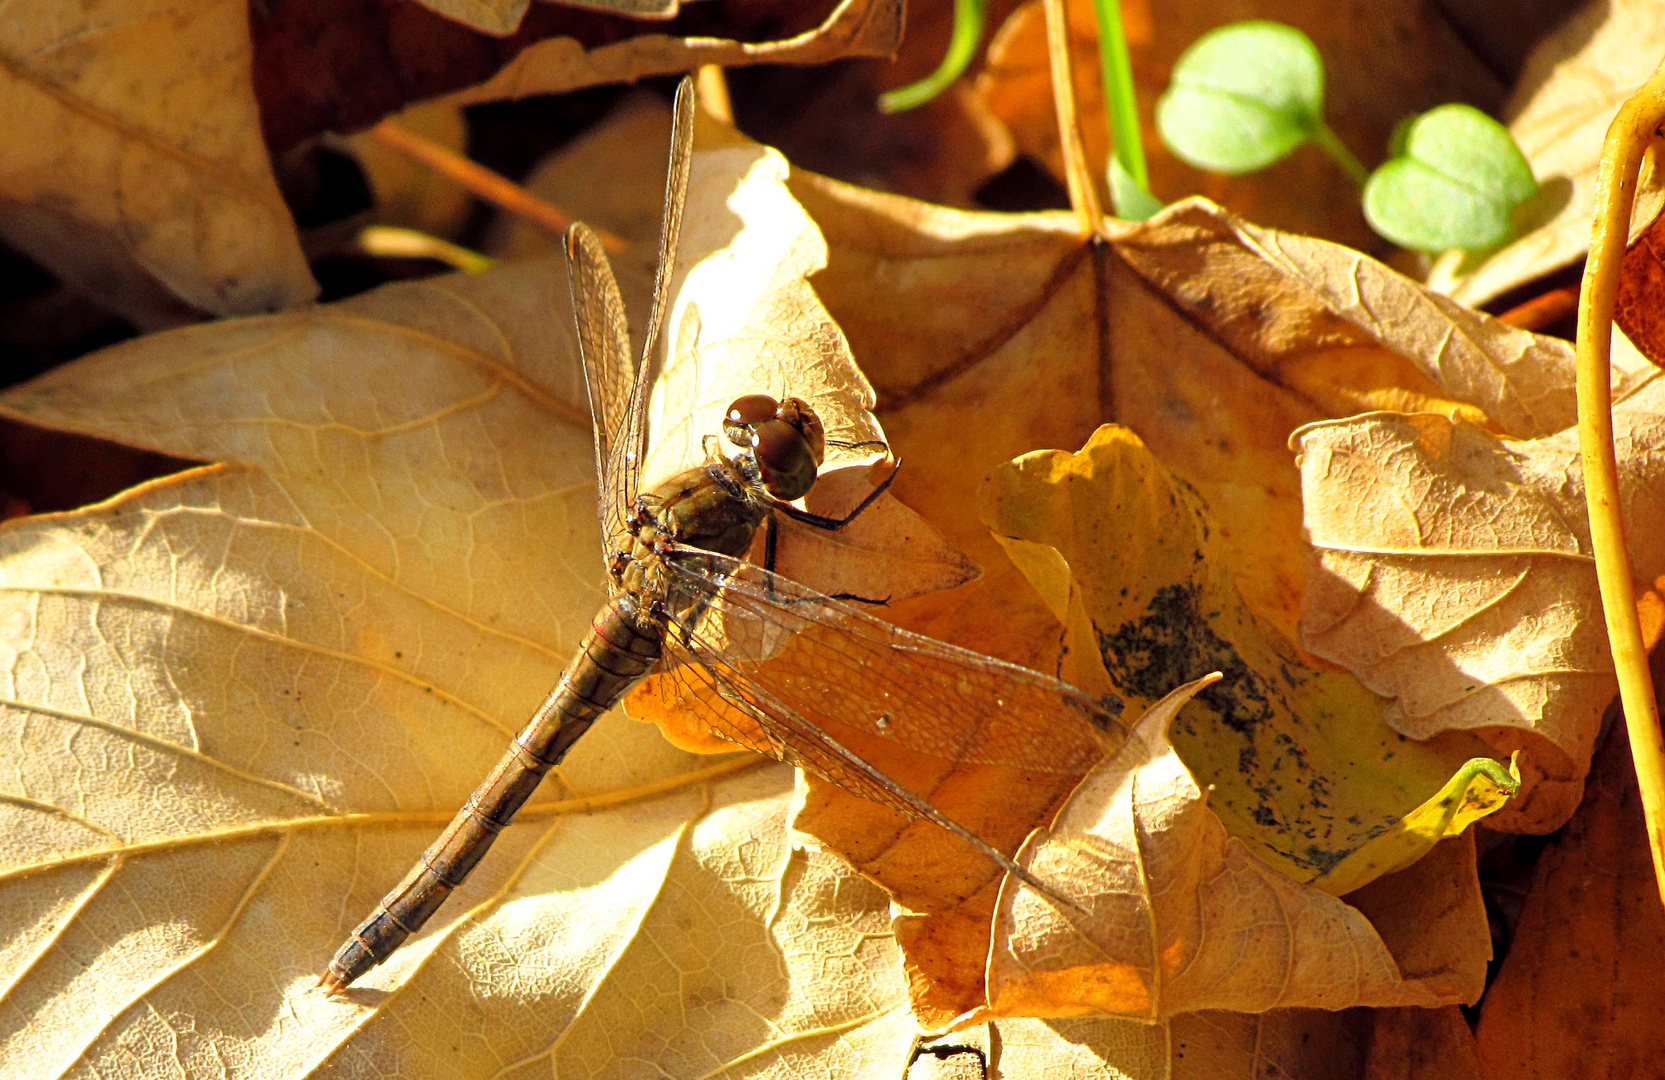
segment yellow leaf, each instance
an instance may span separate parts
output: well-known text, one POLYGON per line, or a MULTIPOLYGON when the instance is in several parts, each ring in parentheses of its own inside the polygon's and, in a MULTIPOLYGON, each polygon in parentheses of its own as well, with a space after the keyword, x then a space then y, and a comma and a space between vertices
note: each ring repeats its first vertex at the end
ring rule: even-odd
POLYGON ((1179 715, 1173 736, 1181 758, 1211 791, 1210 804, 1235 839, 1289 877, 1340 895, 1364 884, 1374 875, 1410 861, 1466 827, 1467 820, 1409 833, 1404 822, 1485 746, 1460 733, 1417 744, 1383 723, 1384 702, 1346 673, 1313 669, 1243 608, 1209 516, 1193 493, 1164 470, 1130 431, 1106 426, 1078 453, 1036 452, 992 473, 980 495, 983 517, 1065 626, 1065 673, 1079 685, 1114 687, 1132 711, 1148 708, 1169 689, 1217 670, 1226 675, 1179 715), (1395 845, 1390 860, 1369 852, 1382 841, 1395 845))

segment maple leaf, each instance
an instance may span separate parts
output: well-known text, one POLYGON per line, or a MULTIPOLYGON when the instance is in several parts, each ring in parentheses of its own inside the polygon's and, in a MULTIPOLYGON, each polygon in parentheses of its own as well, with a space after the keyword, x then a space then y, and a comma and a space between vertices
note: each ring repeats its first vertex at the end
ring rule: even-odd
MULTIPOLYGON (((69 513, 11 520, 0 533, 6 647, 0 889, 6 914, 0 1058, 46 1076, 136 1056, 147 1071, 175 1062, 234 1061, 246 1075, 286 1074, 301 1062, 449 1077, 520 1061, 576 1070, 614 1051, 707 1072, 762 1055, 789 1069, 883 1056, 861 1047, 896 1043, 901 988, 882 895, 833 857, 795 841, 786 829, 792 774, 745 757, 713 764, 670 747, 653 728, 614 714, 583 741, 444 912, 342 1004, 313 989, 329 953, 453 813, 549 688, 603 597, 590 432, 561 263, 548 260, 385 288, 336 305, 156 334, 94 355, 5 395, 6 415, 211 462, 69 513), (254 1011, 211 1004, 233 997, 259 1002, 254 1011)), ((782 209, 782 161, 759 150, 702 156, 694 185, 698 228, 684 245, 691 279, 705 261, 795 240, 769 215, 740 227, 753 206, 782 209)), ((714 337, 729 309, 773 316, 802 265, 788 262, 781 281, 764 277, 750 302, 729 278, 703 304, 714 337)), ((736 395, 694 351, 658 388, 693 409, 736 395)), ((835 424, 860 409, 861 377, 822 366, 815 386, 835 424)), ((831 324, 806 312, 812 336, 770 356, 825 357, 831 324)), ((698 442, 678 429, 662 444, 677 453, 698 442)))

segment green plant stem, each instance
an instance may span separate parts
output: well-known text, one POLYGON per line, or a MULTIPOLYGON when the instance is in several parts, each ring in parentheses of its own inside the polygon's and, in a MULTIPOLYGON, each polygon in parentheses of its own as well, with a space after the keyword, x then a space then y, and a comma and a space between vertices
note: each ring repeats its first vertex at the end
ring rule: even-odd
POLYGON ((1141 140, 1131 63, 1118 0, 1095 0, 1094 7, 1098 27, 1101 74, 1114 155, 1124 171, 1143 192, 1149 193, 1148 171, 1141 140))
POLYGON ((988 0, 955 0, 955 21, 947 53, 938 68, 929 76, 915 83, 880 95, 877 105, 882 112, 891 113, 913 109, 926 103, 939 94, 964 72, 974 58, 983 33, 988 0))
POLYGON ((1312 135, 1312 141, 1337 161, 1362 189, 1369 175, 1368 170, 1345 146, 1328 126, 1321 121, 1312 135))

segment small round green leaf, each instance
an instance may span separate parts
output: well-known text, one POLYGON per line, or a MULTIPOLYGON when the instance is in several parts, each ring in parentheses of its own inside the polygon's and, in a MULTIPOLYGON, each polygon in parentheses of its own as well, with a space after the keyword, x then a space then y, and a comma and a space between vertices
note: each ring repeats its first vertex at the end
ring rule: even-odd
POLYGON ((1401 154, 1375 170, 1366 185, 1363 198, 1365 216, 1375 231, 1402 247, 1430 252, 1486 249, 1502 242, 1512 233, 1511 213, 1538 192, 1531 168, 1503 124, 1468 105, 1453 104, 1437 107, 1414 120, 1405 131, 1401 154))
POLYGON ((1323 122, 1324 70, 1317 49, 1307 36, 1293 27, 1270 21, 1248 21, 1219 28, 1198 39, 1176 62, 1169 88, 1158 102, 1155 119, 1163 140, 1177 156, 1197 167, 1220 173, 1247 173, 1271 164, 1311 137, 1323 122))

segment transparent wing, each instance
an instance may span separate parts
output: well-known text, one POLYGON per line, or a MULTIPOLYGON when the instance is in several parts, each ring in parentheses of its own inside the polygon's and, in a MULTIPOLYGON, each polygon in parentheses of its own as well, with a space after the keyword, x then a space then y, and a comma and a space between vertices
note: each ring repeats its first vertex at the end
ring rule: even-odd
POLYGON ((983 762, 1051 773, 1081 774, 1116 744, 1121 727, 1108 708, 1070 686, 1025 669, 905 632, 747 563, 687 549, 671 561, 678 598, 692 602, 666 633, 659 685, 666 705, 688 714, 728 740, 816 774, 852 793, 912 817, 928 820, 958 836, 1010 874, 1057 900, 1057 895, 993 845, 938 810, 925 795, 901 785, 847 742, 874 744, 874 734, 917 752, 949 760, 983 762))
POLYGON ((668 301, 690 172, 694 97, 691 79, 684 79, 677 93, 659 255, 651 309, 640 361, 633 358, 622 298, 601 242, 588 227, 577 223, 567 233, 569 281, 592 416, 597 459, 603 558, 627 546, 627 518, 639 488, 639 472, 646 442, 646 407, 654 373, 652 359, 668 301))
POLYGON ((1081 774, 1120 743, 1126 733, 1119 719, 1119 703, 1102 701, 1041 673, 914 634, 746 562, 695 549, 677 549, 666 554, 680 615, 666 640, 679 635, 694 657, 744 690, 750 705, 770 718, 764 725, 770 737, 801 753, 799 720, 821 731, 846 731, 890 740, 907 749, 941 759, 1008 766, 1031 772, 1081 774))
POLYGON ((635 368, 622 299, 599 238, 583 223, 575 223, 566 236, 570 290, 591 411, 600 496, 599 509, 604 561, 618 548, 627 510, 635 495, 626 475, 615 466, 615 453, 635 382, 635 368))

